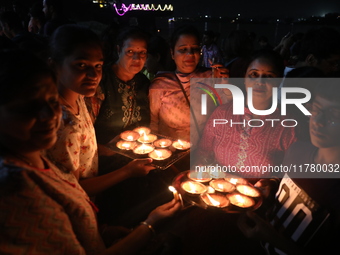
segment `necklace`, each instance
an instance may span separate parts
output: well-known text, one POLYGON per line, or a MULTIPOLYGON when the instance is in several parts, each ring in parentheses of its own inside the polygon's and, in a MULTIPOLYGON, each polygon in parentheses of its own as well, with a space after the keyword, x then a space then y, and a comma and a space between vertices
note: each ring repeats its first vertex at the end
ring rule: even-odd
MULTIPOLYGON (((72 105, 68 103, 66 99, 60 94, 60 97, 66 105, 67 106, 73 110, 75 115, 78 115, 79 113, 79 109, 75 109, 72 105)), ((77 107, 78 105, 76 101, 77 107)))

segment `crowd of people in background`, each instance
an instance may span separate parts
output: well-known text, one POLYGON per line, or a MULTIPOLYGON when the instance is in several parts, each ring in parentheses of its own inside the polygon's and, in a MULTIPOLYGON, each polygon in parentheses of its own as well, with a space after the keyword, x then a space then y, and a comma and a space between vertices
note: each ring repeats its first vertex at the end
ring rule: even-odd
MULTIPOLYGON (((325 254, 337 248, 336 241, 340 236, 340 175, 330 178, 295 178, 288 174, 248 175, 242 172, 237 173, 263 191, 263 210, 230 216, 222 214, 215 218, 225 222, 214 229, 223 239, 212 248, 209 243, 202 242, 201 246, 191 247, 193 238, 202 239, 202 234, 194 221, 200 219, 213 231, 216 221, 206 216, 207 212, 182 210, 180 201, 173 199, 167 188, 177 173, 191 169, 190 157, 174 163, 172 171, 156 172, 151 158, 131 160, 109 149, 106 145, 121 133, 139 126, 147 126, 155 133, 163 136, 191 141, 195 164, 209 164, 232 165, 239 169, 246 165, 325 165, 339 169, 340 161, 340 81, 340 31, 330 27, 319 27, 300 33, 287 33, 277 45, 269 41, 267 35, 261 35, 255 40, 252 31, 241 30, 225 31, 224 35, 208 29, 202 35, 193 24, 179 24, 168 39, 147 28, 113 21, 100 33, 64 15, 62 1, 54 0, 43 0, 24 10, 17 0, 11 9, 3 8, 0 14, 0 196, 0 253, 11 254, 85 254, 209 254, 222 251, 241 254, 292 254, 325 254), (297 108, 287 107, 287 115, 282 117, 280 103, 267 117, 254 113, 249 106, 261 111, 271 108, 273 101, 280 101, 282 88, 301 87, 311 92, 311 99, 302 105, 312 113, 308 118, 297 108), (216 88, 206 80, 211 78, 232 84, 245 95, 244 114, 233 115, 233 95, 229 89, 216 88), (266 122, 265 118, 280 120, 290 118, 298 120, 298 126, 286 127, 266 122), (242 126, 214 125, 216 119, 232 119, 236 122, 249 122, 242 126), (207 115, 201 115, 201 95, 205 92, 212 96, 207 100, 207 115), (233 228, 233 236, 223 231, 221 226, 233 228), (164 234, 157 236, 155 229, 164 234), (228 246, 228 238, 234 243, 228 246)), ((297 94, 291 93, 292 98, 300 98, 297 94)))

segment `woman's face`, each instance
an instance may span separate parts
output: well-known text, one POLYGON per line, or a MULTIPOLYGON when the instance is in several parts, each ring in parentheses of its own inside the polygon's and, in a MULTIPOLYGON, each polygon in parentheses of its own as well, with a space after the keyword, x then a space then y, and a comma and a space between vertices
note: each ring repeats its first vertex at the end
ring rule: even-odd
POLYGON ((61 114, 61 110, 58 98, 58 92, 54 80, 48 76, 43 76, 35 85, 32 89, 31 85, 29 91, 25 91, 14 100, 4 105, 0 105, 0 115, 1 123, 7 123, 4 125, 0 125, 0 140, 3 145, 8 148, 14 148, 18 153, 23 152, 44 150, 50 148, 55 142, 57 138, 57 132, 60 124, 61 114))
POLYGON ((172 51, 172 57, 175 62, 177 70, 178 71, 182 73, 192 73, 196 68, 199 62, 200 58, 200 52, 201 50, 198 39, 194 36, 192 35, 188 35, 182 34, 179 38, 176 43, 174 48, 172 51))
POLYGON ((319 148, 325 148, 340 147, 339 125, 340 127, 340 103, 336 101, 332 101, 317 95, 313 101, 312 106, 310 110, 312 114, 309 122, 311 142, 313 143, 313 145, 319 148))
POLYGON ((145 62, 147 58, 147 43, 145 40, 139 39, 128 38, 126 41, 125 40, 121 49, 118 46, 118 59, 117 64, 121 71, 130 75, 133 76, 138 73, 143 69, 145 62))
POLYGON ((252 97, 254 103, 271 103, 272 93, 272 87, 279 87, 280 81, 278 73, 273 66, 269 61, 265 59, 259 58, 250 63, 247 69, 245 79, 245 88, 248 93, 248 88, 252 87, 252 97))
POLYGON ((87 96, 93 96, 95 93, 100 81, 102 77, 103 55, 101 47, 98 45, 93 44, 79 47, 74 51, 72 55, 66 57, 60 65, 57 64, 57 68, 56 68, 58 79, 58 84, 75 92, 82 95, 87 96))

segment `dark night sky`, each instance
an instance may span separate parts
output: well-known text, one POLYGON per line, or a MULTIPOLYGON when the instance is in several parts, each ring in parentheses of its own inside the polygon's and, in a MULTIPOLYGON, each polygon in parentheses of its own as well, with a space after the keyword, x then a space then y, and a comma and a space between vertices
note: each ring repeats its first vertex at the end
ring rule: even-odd
MULTIPOLYGON (((298 17, 323 16, 327 13, 337 12, 340 13, 340 0, 323 0, 319 1, 305 0, 290 0, 280 1, 270 0, 260 1, 238 0, 210 0, 206 1, 188 0, 157 0, 150 3, 161 3, 161 4, 170 3, 174 5, 174 15, 197 16, 198 14, 202 15, 225 16, 235 16, 240 13, 242 17, 270 16, 279 18, 288 17, 298 17)), ((143 0, 123 0, 124 3, 149 3, 151 1, 143 0)))

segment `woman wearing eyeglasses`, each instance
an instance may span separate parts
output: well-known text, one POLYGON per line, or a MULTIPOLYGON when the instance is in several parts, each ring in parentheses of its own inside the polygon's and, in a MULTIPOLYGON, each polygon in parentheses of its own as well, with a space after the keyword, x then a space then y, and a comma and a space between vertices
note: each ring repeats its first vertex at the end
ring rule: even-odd
POLYGON ((90 106, 90 111, 95 119, 95 125, 97 140, 99 144, 105 144, 126 129, 130 129, 142 125, 148 125, 150 120, 148 98, 149 80, 140 72, 144 66, 147 56, 147 49, 148 35, 143 31, 135 27, 130 27, 122 30, 117 37, 117 41, 116 46, 118 58, 114 64, 103 69, 103 78, 100 84, 100 91, 94 99, 99 99, 100 111, 96 104, 90 106))

